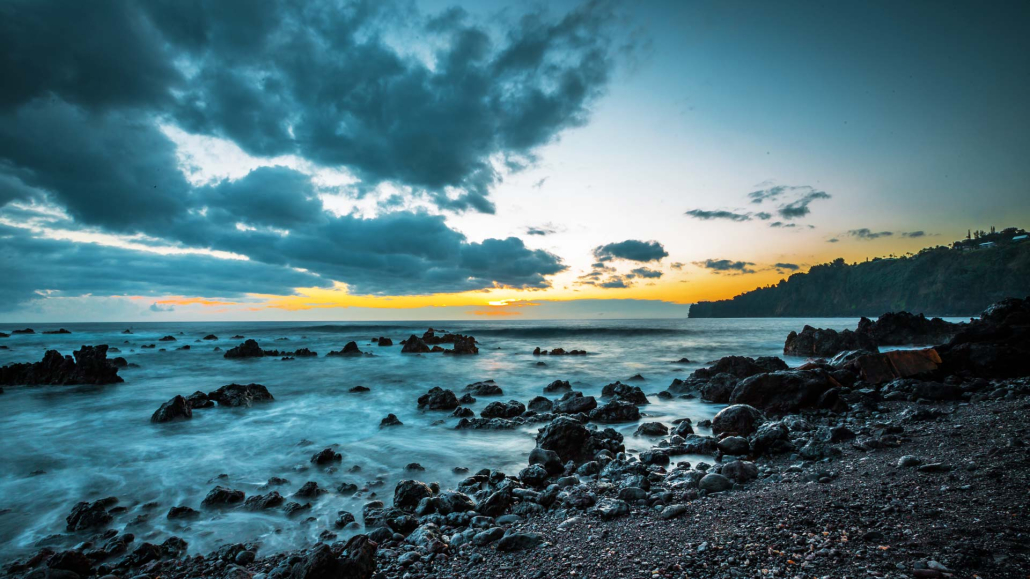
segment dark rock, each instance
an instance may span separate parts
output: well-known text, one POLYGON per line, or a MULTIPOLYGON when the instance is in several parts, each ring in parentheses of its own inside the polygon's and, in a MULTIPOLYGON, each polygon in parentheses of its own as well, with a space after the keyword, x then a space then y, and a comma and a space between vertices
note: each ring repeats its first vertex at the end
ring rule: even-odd
POLYGON ((81 576, 89 576, 94 564, 93 561, 80 551, 72 550, 68 550, 57 553, 51 557, 47 564, 48 568, 63 570, 72 572, 81 576))
POLYGON ((243 491, 236 490, 221 486, 215 486, 208 494, 202 502, 202 506, 212 508, 219 508, 231 506, 239 504, 244 501, 245 495, 243 491))
POLYGON ((718 445, 719 450, 728 455, 746 455, 750 450, 750 446, 748 440, 741 436, 729 436, 719 440, 718 445))
POLYGON ((466 385, 463 391, 468 392, 474 396, 499 396, 503 395, 502 389, 492 380, 487 380, 466 385))
POLYGON ((383 347, 392 346, 393 344, 392 339, 387 337, 379 337, 377 341, 378 346, 383 347))
POLYGON ((311 461, 312 463, 321 465, 336 462, 342 462, 342 455, 331 448, 326 448, 312 456, 311 461))
POLYGON ((581 423, 569 417, 557 417, 539 431, 536 441, 539 448, 556 452, 563 463, 569 461, 579 464, 592 460, 595 453, 601 450, 608 450, 614 454, 625 450, 622 435, 611 429, 600 431, 589 430, 581 423))
POLYGON ((418 397, 418 406, 420 409, 435 410, 451 410, 458 407, 458 400, 453 391, 443 389, 439 387, 433 387, 425 395, 418 397))
POLYGON ((596 408, 589 413, 590 420, 595 422, 610 423, 632 422, 640 419, 640 412, 636 404, 618 399, 612 399, 602 406, 596 408))
POLYGON ((109 513, 107 509, 118 501, 117 499, 111 497, 92 502, 79 502, 73 508, 70 515, 66 518, 67 530, 72 531, 77 531, 102 527, 111 521, 112 517, 109 513))
POLYGON ((376 568, 375 556, 377 544, 369 539, 368 535, 355 535, 346 544, 342 553, 338 557, 329 546, 319 543, 306 552, 302 559, 293 565, 288 575, 288 579, 370 579, 376 568))
POLYGON ((505 403, 497 402, 492 402, 485 407, 480 415, 485 418, 513 418, 519 416, 525 412, 526 408, 522 403, 515 400, 511 400, 505 403))
POLYGON ((527 408, 535 412, 542 413, 553 411, 554 403, 549 399, 542 396, 535 397, 528 403, 527 408))
POLYGON ((747 436, 753 433, 765 421, 765 417, 758 409, 746 404, 736 404, 723 409, 713 418, 711 427, 714 434, 731 433, 741 436, 747 436))
POLYGON ((560 474, 565 470, 560 456, 554 451, 538 447, 531 450, 529 457, 529 463, 532 465, 542 465, 549 474, 554 475, 560 474))
POLYGON ((402 349, 402 353, 426 353, 430 352, 429 346, 420 338, 412 334, 408 339, 402 342, 404 345, 402 349))
POLYGON ((245 342, 235 347, 231 348, 224 353, 223 357, 227 359, 234 359, 251 358, 269 356, 280 356, 279 352, 275 350, 269 351, 262 350, 257 341, 248 338, 245 342))
POLYGON ((180 420, 187 420, 192 418, 192 408, 185 397, 178 395, 167 402, 163 403, 159 409, 155 411, 151 418, 151 422, 156 423, 162 423, 180 420))
POLYGON ((829 357, 846 350, 862 350, 877 351, 877 344, 871 335, 863 332, 854 332, 850 330, 837 331, 832 329, 818 329, 806 324, 801 333, 791 331, 784 344, 784 354, 805 357, 829 357))
POLYGON ((84 346, 73 352, 73 356, 62 356, 57 350, 48 350, 40 362, 11 364, 0 368, 0 385, 59 385, 88 384, 99 385, 123 382, 122 378, 118 376, 118 369, 109 363, 106 357, 108 345, 84 346))
POLYGON ((455 428, 461 430, 510 430, 515 429, 521 426, 524 422, 500 418, 462 418, 455 428))
POLYGON ((879 346, 894 345, 931 345, 942 344, 948 341, 965 328, 966 324, 947 322, 939 318, 928 319, 922 314, 918 315, 902 311, 883 314, 875 322, 863 317, 859 322, 857 332, 870 336, 879 346))
POLYGON ((736 460, 723 465, 720 474, 737 483, 745 483, 757 478, 758 474, 758 470, 755 464, 751 462, 736 460))
POLYGON ((311 507, 311 503, 306 503, 302 504, 298 502, 292 501, 283 506, 283 513, 288 517, 293 517, 307 511, 310 511, 311 507))
POLYGON ((651 436, 655 437, 658 436, 664 436, 669 433, 669 429, 663 424, 659 422, 647 422, 640 425, 635 432, 636 435, 651 436))
POLYGON ((325 356, 330 357, 352 357, 365 355, 359 348, 355 341, 352 341, 345 344, 345 346, 339 351, 331 351, 325 356))
POLYGON ((454 345, 452 349, 444 350, 443 354, 454 355, 474 355, 478 354, 478 348, 476 345, 476 340, 470 336, 456 336, 453 342, 454 345))
POLYGON ((503 489, 486 496, 488 497, 478 504, 476 510, 483 515, 493 517, 502 516, 512 504, 512 495, 510 489, 503 489))
POLYGON ((694 431, 691 423, 689 419, 684 419, 676 424, 672 431, 672 434, 677 435, 683 437, 694 434, 694 431))
POLYGON ((212 334, 209 334, 202 338, 204 340, 212 341, 214 340, 218 340, 218 337, 212 334))
POLYGON ((361 385, 357 385, 349 389, 348 391, 352 393, 360 393, 369 392, 370 390, 369 388, 361 385))
POLYGON ((26 329, 14 330, 10 333, 13 335, 34 334, 36 334, 34 330, 30 328, 24 328, 26 329))
POLYGON ((69 334, 73 333, 64 328, 59 328, 61 329, 48 331, 43 331, 42 334, 47 335, 56 335, 69 334))
POLYGON ((821 396, 829 389, 841 386, 824 370, 792 370, 761 374, 742 380, 735 388, 730 399, 731 404, 746 404, 772 414, 785 414, 817 407, 821 396))
POLYGON ((394 506, 405 511, 413 511, 422 499, 432 497, 433 493, 432 489, 427 485, 419 481, 411 480, 402 480, 396 485, 394 493, 394 506))
POLYGON ((302 486, 293 496, 304 498, 315 499, 327 492, 325 489, 321 489, 315 481, 307 481, 302 486))
POLYGON ((567 381, 559 380, 555 380, 544 387, 544 392, 550 392, 567 391, 571 390, 571 384, 567 381))
POLYGON ((280 507, 284 502, 284 498, 275 490, 265 495, 256 495, 246 498, 244 505, 245 509, 256 511, 280 507))
POLYGON ((613 398, 634 404, 643 405, 649 403, 645 395, 639 387, 627 385, 617 381, 617 382, 609 384, 603 387, 602 392, 602 397, 609 398, 613 398))
POLYGON ((382 428, 386 427, 399 426, 404 425, 395 415, 391 413, 381 420, 379 427, 382 428))
POLYGON ((698 484, 699 489, 712 493, 724 492, 731 489, 733 485, 732 481, 725 476, 719 474, 711 473, 701 478, 698 484))
POLYGON ((208 398, 213 401, 217 402, 220 406, 235 407, 250 407, 257 403, 261 403, 273 401, 274 399, 265 386, 254 383, 243 385, 233 383, 222 387, 215 391, 208 393, 208 398))
POLYGON ((171 520, 182 519, 190 519, 198 517, 200 513, 197 511, 187 506, 172 506, 167 515, 167 519, 171 520))
POLYGON ((944 373, 986 378, 1010 378, 1030 375, 1030 365, 1025 361, 1030 359, 1030 298, 1018 299, 1012 298, 992 305, 985 310, 978 321, 973 322, 946 344, 936 348, 942 360, 941 368, 944 373))
POLYGON ((534 533, 514 533, 503 536, 497 543, 496 550, 506 552, 534 549, 543 543, 544 539, 540 534, 534 533))
POLYGON ((561 414, 572 414, 585 413, 589 412, 597 407, 596 399, 592 396, 584 396, 581 392, 576 391, 572 392, 568 392, 554 404, 554 412, 561 414))
POLYGON ((464 407, 458 407, 452 412, 452 416, 460 418, 471 418, 475 416, 474 410, 464 407))
POLYGON ((176 338, 170 335, 166 335, 158 340, 158 341, 167 342, 172 342, 176 341, 176 338))
POLYGON ((787 364, 777 357, 760 357, 756 359, 742 356, 728 356, 721 359, 708 367, 696 370, 690 377, 707 380, 718 374, 727 373, 739 379, 746 378, 758 374, 789 369, 787 364))
POLYGON ((702 399, 712 402, 721 403, 727 403, 734 389, 740 380, 732 374, 726 373, 721 373, 714 376, 701 386, 700 390, 702 399))

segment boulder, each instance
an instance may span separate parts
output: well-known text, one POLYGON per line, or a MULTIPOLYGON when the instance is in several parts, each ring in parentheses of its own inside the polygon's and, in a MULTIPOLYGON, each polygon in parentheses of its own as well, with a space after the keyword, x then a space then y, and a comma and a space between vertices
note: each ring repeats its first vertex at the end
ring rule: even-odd
POLYGON ((871 337, 875 343, 881 346, 894 345, 933 345, 942 344, 948 341, 965 328, 967 324, 947 322, 939 318, 928 319, 922 314, 914 314, 902 311, 885 313, 874 321, 864 317, 859 320, 857 332, 871 337))
POLYGON ((342 462, 342 455, 331 448, 326 448, 312 456, 311 461, 312 463, 320 465, 330 464, 334 462, 342 462))
POLYGON ((544 387, 544 391, 547 392, 570 391, 571 387, 569 381, 555 380, 550 383, 544 387))
POLYGON ((578 465, 593 460, 594 455, 601 450, 608 450, 614 454, 625 451, 622 435, 611 429, 606 429, 602 431, 591 430, 573 418, 563 416, 554 419, 539 431, 536 439, 537 445, 541 449, 554 451, 563 463, 571 461, 578 465))
POLYGON ((481 416, 485 418, 513 418, 521 415, 526 411, 526 407, 520 402, 515 400, 511 400, 505 403, 499 402, 492 402, 485 407, 481 412, 481 416))
POLYGON ((748 482, 757 478, 758 474, 758 470, 756 466, 753 462, 743 461, 736 460, 723 465, 720 474, 733 481, 742 484, 748 482))
POLYGON ((839 388, 840 384, 824 370, 799 370, 781 371, 757 375, 743 380, 735 387, 729 403, 750 405, 764 412, 779 415, 795 412, 803 409, 816 408, 822 395, 832 388, 839 388))
POLYGON ((607 398, 613 398, 634 404, 641 405, 648 404, 649 402, 645 395, 639 387, 627 385, 617 381, 618 382, 608 384, 602 388, 602 397, 607 398))
POLYGON ((223 357, 227 359, 235 359, 248 358, 263 357, 267 355, 274 356, 279 356, 278 351, 269 351, 269 353, 261 349, 257 341, 248 338, 245 342, 235 347, 231 348, 224 353, 223 357))
POLYGON ((698 486, 699 490, 703 490, 709 493, 714 493, 723 492, 729 490, 733 487, 733 482, 728 478, 720 474, 711 473, 706 475, 700 479, 698 486))
POLYGON ((499 396, 503 395, 503 390, 498 386, 494 380, 487 380, 466 385, 464 391, 469 393, 474 396, 499 396))
POLYGON ((454 345, 452 349, 444 350, 443 354, 456 355, 473 355, 478 354, 478 348, 476 345, 476 340, 470 336, 455 336, 453 343, 454 345))
POLYGON ((353 341, 346 343, 342 349, 338 351, 331 351, 325 355, 328 357, 351 357, 362 356, 364 353, 359 349, 357 344, 353 341))
POLYGON ((192 409, 186 398, 180 395, 177 395, 167 402, 163 403, 159 409, 155 411, 151 418, 151 422, 156 423, 162 423, 180 420, 187 420, 192 418, 192 409))
POLYGON ((75 505, 66 520, 68 531, 75 531, 102 528, 113 519, 107 508, 118 502, 116 498, 110 497, 92 502, 80 502, 75 505))
POLYGON ((208 398, 221 406, 234 407, 250 407, 257 403, 261 403, 273 401, 274 399, 265 386, 254 383, 243 385, 233 383, 222 387, 215 391, 207 394, 208 398))
POLYGON ((452 410, 458 407, 459 403, 457 397, 453 391, 443 389, 439 387, 434 387, 425 394, 418 398, 418 406, 420 409, 433 410, 452 410))
POLYGON ((973 377, 1004 379, 1030 375, 1030 327, 1030 298, 1024 299, 1009 299, 992 305, 984 311, 979 321, 973 322, 946 344, 937 348, 942 360, 942 371, 946 374, 957 374, 973 377))
POLYGON ((664 436, 669 433, 669 429, 663 424, 659 422, 647 422, 642 424, 636 429, 635 434, 639 436, 649 436, 653 437, 664 436))
POLYGON ((303 558, 290 568, 288 579, 370 579, 375 572, 376 567, 375 556, 377 544, 369 539, 368 535, 354 535, 346 544, 342 552, 337 554, 326 544, 318 543, 304 554, 303 558))
POLYGON ((712 420, 712 430, 714 434, 733 433, 739 436, 747 436, 753 433, 765 420, 764 414, 748 404, 735 404, 720 411, 712 420))
POLYGON ((719 440, 718 445, 719 450, 728 455, 746 455, 750 450, 750 446, 748 440, 741 436, 729 436, 719 440))
POLYGON ((724 404, 728 402, 733 390, 740 381, 737 377, 728 373, 718 373, 700 387, 701 398, 707 401, 724 404))
POLYGON ((789 355, 807 357, 828 357, 833 356, 842 351, 861 349, 873 351, 877 351, 877 344, 870 334, 862 332, 854 332, 850 330, 837 331, 832 329, 818 329, 806 324, 801 333, 791 331, 784 344, 784 354, 789 355))
POLYGON ((942 359, 936 350, 932 348, 918 350, 895 350, 879 354, 872 353, 855 356, 849 360, 834 362, 837 366, 848 370, 860 376, 865 382, 875 385, 901 378, 932 374, 942 365, 942 359))
POLYGON ((381 428, 388 427, 399 426, 404 425, 395 415, 391 413, 381 420, 379 427, 381 428))
POLYGON ((85 345, 73 352, 73 356, 62 356, 57 350, 48 350, 40 362, 11 364, 0 368, 0 385, 62 385, 85 384, 100 385, 124 382, 118 374, 118 369, 107 360, 108 345, 89 346, 85 345))
POLYGON ((202 506, 210 508, 222 508, 237 505, 244 502, 245 496, 244 492, 239 490, 231 489, 221 486, 216 486, 210 491, 202 502, 202 506))
POLYGON ((408 511, 413 511, 422 499, 432 497, 433 493, 432 489, 427 485, 419 481, 411 480, 402 480, 396 485, 394 493, 394 507, 408 511))
POLYGON ((585 413, 589 412, 597 407, 596 399, 592 396, 584 396, 581 391, 568 392, 554 404, 554 412, 560 414, 572 414, 585 413))
POLYGON ((383 347, 393 346, 392 339, 387 337, 379 337, 376 341, 378 346, 383 347))
POLYGON ((590 421, 605 423, 612 423, 633 422, 640 419, 640 411, 636 404, 616 399, 612 399, 602 406, 590 411, 589 415, 590 421))
POLYGON ((420 338, 413 334, 406 340, 402 342, 404 345, 402 349, 402 353, 426 353, 430 352, 429 346, 420 338))
POLYGON ((554 402, 543 396, 534 397, 528 404, 527 409, 539 413, 551 412, 554 406, 554 402))
POLYGON ((726 356, 707 367, 696 370, 691 376, 693 378, 707 380, 720 373, 727 373, 739 379, 746 378, 757 374, 789 369, 787 365, 782 359, 774 357, 760 357, 756 359, 742 356, 726 356))

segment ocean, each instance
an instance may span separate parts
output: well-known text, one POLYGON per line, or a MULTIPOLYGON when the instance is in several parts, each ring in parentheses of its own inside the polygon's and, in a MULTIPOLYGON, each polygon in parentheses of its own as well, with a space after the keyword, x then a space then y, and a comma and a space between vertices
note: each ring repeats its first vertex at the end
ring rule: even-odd
MULTIPOLYGON (((460 397, 466 384, 492 378, 505 391, 502 397, 481 397, 470 407, 478 413, 492 400, 528 402, 553 380, 567 380, 587 395, 599 396, 603 385, 639 374, 646 379, 638 384, 649 397, 645 420, 704 419, 714 416, 722 406, 686 399, 661 400, 655 394, 709 362, 726 355, 781 356, 785 335, 808 324, 838 329, 855 328, 857 319, 718 319, 365 323, 238 323, 34 324, 35 335, 15 335, 1 340, 0 363, 39 361, 48 348, 67 354, 85 344, 107 344, 134 366, 118 371, 126 382, 103 386, 8 387, 0 397, 0 440, 4 446, 0 469, 0 561, 35 553, 41 546, 70 547, 83 539, 65 531, 65 518, 77 502, 115 496, 125 510, 111 525, 136 535, 136 540, 159 543, 173 534, 188 541, 190 554, 207 553, 225 543, 258 541, 264 554, 309 545, 326 528, 347 536, 332 526, 339 510, 352 511, 360 522, 362 504, 374 498, 390 504, 395 483, 409 477, 453 488, 465 475, 453 473, 453 467, 490 468, 514 475, 525 466, 539 423, 511 431, 461 431, 449 412, 420 412, 415 399, 434 386, 453 390, 460 397), (330 490, 347 481, 369 490, 350 497, 331 492, 312 502, 312 510, 290 520, 280 512, 204 511, 199 503, 214 486, 221 485, 258 495, 270 477, 286 478, 290 484, 272 488, 287 498, 308 480, 330 490), (172 396, 211 391, 230 383, 263 383, 276 400, 247 409, 213 408, 195 411, 192 421, 152 425, 150 415, 172 396), (475 335, 481 352, 477 356, 402 355, 400 340, 428 329, 475 335), (304 347, 317 351, 318 358, 224 359, 223 351, 241 342, 236 333, 257 340, 264 349, 293 350, 304 347), (311 464, 312 454, 331 445, 344 456, 335 473, 311 464), (328 358, 324 355, 352 340, 374 357, 328 358), (168 509, 179 504, 203 511, 198 519, 185 522, 167 520, 168 509), (535 357, 530 353, 537 347, 587 350, 588 356, 535 357), (380 419, 395 413, 404 426, 379 429, 380 419), (389 336, 397 345, 379 348, 371 338, 389 336), (66 327, 72 334, 44 335, 39 332, 66 327), (405 471, 409 462, 423 465, 425 472, 405 471), (364 394, 348 392, 358 384, 372 389, 364 394), (165 335, 175 336, 176 342, 158 342, 165 335), (157 344, 158 349, 140 349, 143 344, 157 344), (692 364, 673 364, 685 356, 692 364), (212 333, 218 341, 199 340, 212 333)), ((654 442, 634 436, 637 423, 614 426, 626 436, 626 449, 647 450, 654 442)), ((693 462, 706 458, 686 456, 678 459, 693 462)), ((784 357, 792 367, 803 359, 784 357)))

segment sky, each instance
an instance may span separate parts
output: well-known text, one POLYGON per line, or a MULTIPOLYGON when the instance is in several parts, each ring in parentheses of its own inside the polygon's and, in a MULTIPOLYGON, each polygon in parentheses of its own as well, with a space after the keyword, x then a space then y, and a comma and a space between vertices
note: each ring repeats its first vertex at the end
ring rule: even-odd
POLYGON ((11 0, 0 5, 0 279, 0 321, 346 320, 684 317, 691 302, 728 298, 841 256, 850 262, 948 244, 972 229, 1030 224, 1030 34, 1030 4, 1013 2, 481 2, 441 0, 356 2, 104 1, 11 0))

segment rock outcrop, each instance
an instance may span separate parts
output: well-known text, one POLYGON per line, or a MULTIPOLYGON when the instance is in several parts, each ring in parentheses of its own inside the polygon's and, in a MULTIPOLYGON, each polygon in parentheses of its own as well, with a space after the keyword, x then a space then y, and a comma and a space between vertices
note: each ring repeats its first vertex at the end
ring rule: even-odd
POLYGON ((256 403, 269 402, 275 400, 265 386, 254 383, 243 385, 233 383, 222 387, 212 392, 208 393, 208 399, 217 403, 221 406, 234 407, 250 407, 256 403))
POLYGON ((838 331, 831 329, 818 329, 806 324, 800 334, 793 331, 787 337, 784 346, 784 354, 789 355, 807 357, 829 357, 846 350, 864 350, 877 351, 877 343, 869 333, 848 330, 838 331))
POLYGON ((864 317, 859 322, 856 332, 870 336, 879 346, 895 345, 935 345, 942 344, 948 341, 965 328, 968 324, 951 323, 938 318, 927 319, 922 313, 918 315, 903 311, 901 312, 890 312, 882 315, 874 321, 864 317))
POLYGON ((59 385, 88 384, 99 385, 123 382, 122 378, 118 376, 118 370, 107 358, 108 345, 84 346, 73 352, 73 356, 62 356, 57 350, 48 350, 40 362, 11 364, 0 368, 0 385, 59 385))

